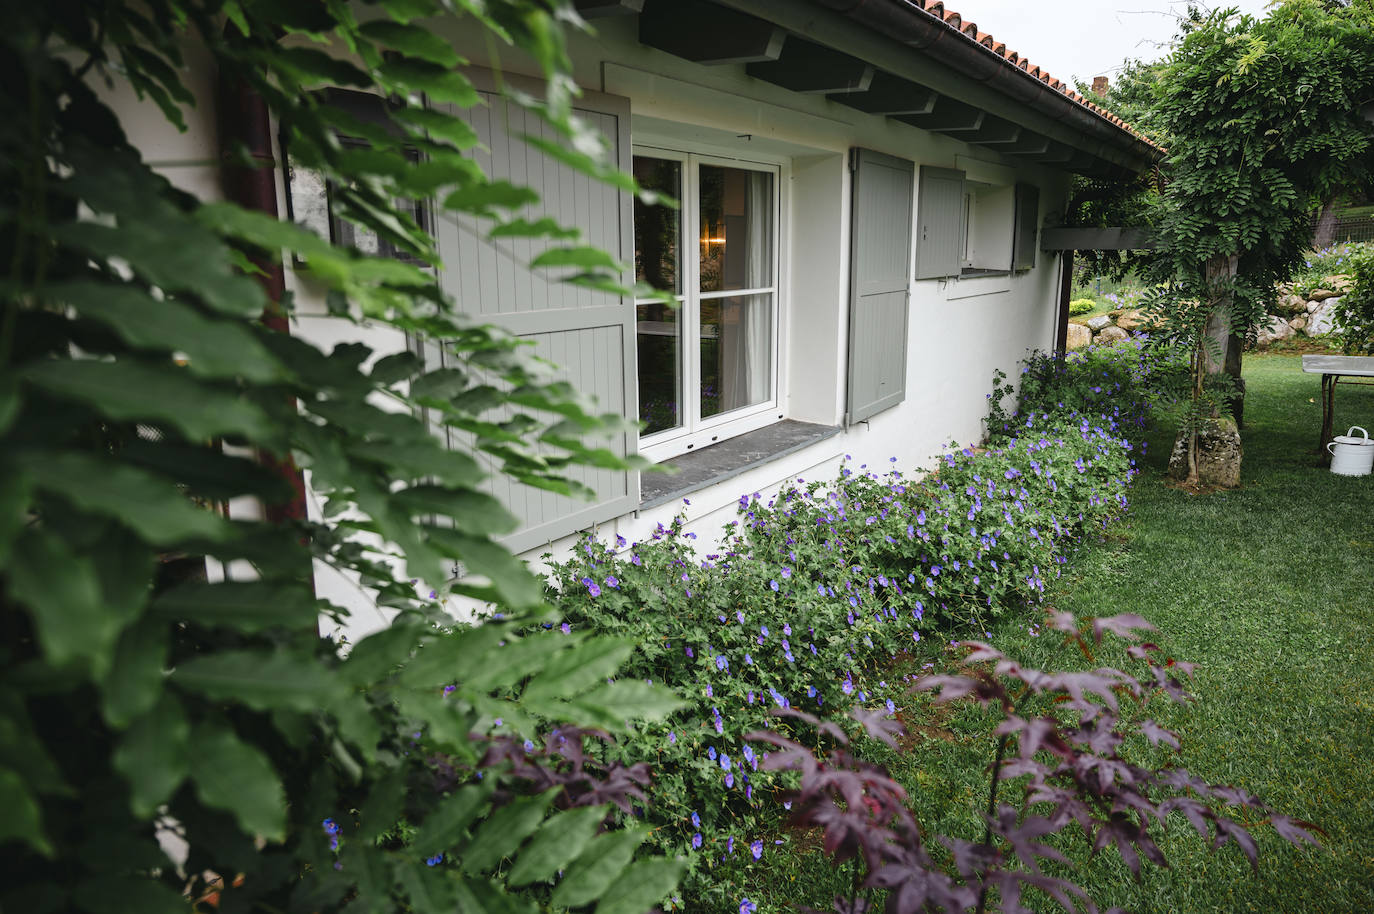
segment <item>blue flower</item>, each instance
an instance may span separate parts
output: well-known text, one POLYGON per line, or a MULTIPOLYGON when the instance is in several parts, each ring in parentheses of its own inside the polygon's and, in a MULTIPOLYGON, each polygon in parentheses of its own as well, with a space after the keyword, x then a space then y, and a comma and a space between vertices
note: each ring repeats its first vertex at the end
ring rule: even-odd
POLYGON ((444 858, 444 852, 440 852, 431 857, 425 859, 426 866, 433 867, 442 862, 444 858))
POLYGON ((694 810, 691 815, 691 820, 695 829, 700 829, 701 823, 698 813, 694 810))
POLYGON ((714 761, 718 758, 718 754, 716 749, 712 746, 708 746, 707 754, 710 759, 714 761))
POLYGON ((770 589, 776 592, 779 591, 779 585, 777 581, 770 579, 770 589))
POLYGON ((754 914, 757 910, 757 905, 746 897, 741 900, 739 908, 739 914, 754 914))
POLYGON ((728 660, 722 655, 717 655, 715 662, 717 669, 721 671, 724 671, 728 669, 728 660))
POLYGON ((601 590, 598 584, 589 577, 584 577, 581 582, 585 585, 590 595, 594 598, 600 596, 601 590))
POLYGON ((763 846, 761 840, 755 840, 750 846, 751 854, 755 860, 759 860, 762 856, 763 846))
POLYGON ((700 848, 702 844, 702 836, 699 832, 694 834, 692 838, 692 844, 693 848, 700 848))

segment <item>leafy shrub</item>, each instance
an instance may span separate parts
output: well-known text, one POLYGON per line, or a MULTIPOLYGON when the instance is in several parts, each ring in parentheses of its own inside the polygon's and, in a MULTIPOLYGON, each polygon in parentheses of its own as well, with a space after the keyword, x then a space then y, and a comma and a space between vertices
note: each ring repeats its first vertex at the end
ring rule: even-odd
POLYGON ((755 494, 740 497, 740 520, 728 526, 721 551, 699 556, 679 520, 640 543, 585 541, 575 557, 554 567, 555 600, 571 631, 586 629, 628 637, 641 645, 626 674, 671 685, 690 705, 670 726, 654 726, 624 745, 632 756, 659 758, 650 819, 660 825, 659 840, 673 849, 696 851, 692 865, 698 874, 758 838, 768 818, 761 819, 761 796, 780 789, 744 736, 764 724, 770 707, 798 708, 822 713, 853 700, 882 700, 889 690, 879 671, 883 664, 942 627, 974 625, 1017 606, 1036 602, 1079 538, 1125 511, 1131 447, 1105 418, 1032 416, 986 451, 946 454, 935 473, 921 481, 846 466, 831 484, 799 480, 765 502, 755 494))
POLYGON ((1059 358, 1049 353, 1034 353, 1023 363, 1018 390, 1006 382, 1006 375, 1000 371, 995 372, 988 422, 989 435, 1008 435, 1025 422, 1020 416, 1069 410, 1080 414, 1105 416, 1112 430, 1132 439, 1139 439, 1152 414, 1175 404, 1187 379, 1187 356, 1178 347, 1136 336, 1118 345, 1077 350, 1059 358), (1016 412, 1008 412, 1008 401, 1016 406, 1016 412))
MULTIPOLYGON (((1143 859, 1161 867, 1168 865, 1156 841, 1176 811, 1215 849, 1233 842, 1253 865, 1258 855, 1252 831, 1266 823, 1291 844, 1314 843, 1311 824, 1284 816, 1240 788, 1206 783, 1180 767, 1139 762, 1145 743, 1158 748, 1145 758, 1180 746, 1177 736, 1148 718, 1126 713, 1133 706, 1143 710, 1157 694, 1179 703, 1188 699, 1178 675, 1192 672, 1189 664, 1153 658, 1159 648, 1149 643, 1130 644, 1125 653, 1145 670, 1139 678, 1108 666, 1085 672, 1046 672, 1024 667, 989 645, 971 640, 959 674, 922 676, 913 689, 936 691, 939 703, 969 699, 993 710, 996 717, 983 835, 978 841, 955 835, 927 836, 906 805, 906 792, 883 768, 862 761, 851 752, 849 735, 838 725, 792 709, 772 712, 817 727, 835 747, 820 760, 810 748, 773 731, 755 731, 748 738, 776 750, 764 760, 765 769, 800 772, 800 786, 784 795, 794 827, 822 829, 824 849, 839 863, 858 862, 851 897, 836 897, 833 911, 845 914, 875 910, 880 900, 892 914, 926 911, 1028 911, 1026 893, 1052 900, 1066 911, 1098 910, 1082 888, 1061 873, 1071 865, 1066 850, 1093 853, 1111 846, 1138 877, 1143 859), (1020 787, 1017 802, 1003 801, 1005 790, 1020 787)), ((1051 612, 1049 624, 1093 662, 1105 632, 1123 637, 1150 627, 1141 617, 1129 615, 1079 622, 1069 613, 1051 612)), ((869 735, 896 749, 901 726, 881 713, 856 707, 853 714, 869 735)))
POLYGON ((1097 304, 1092 298, 1079 298, 1071 301, 1069 305, 1069 311, 1071 315, 1080 315, 1090 313, 1096 308, 1097 304))
POLYGON ((1324 278, 1334 275, 1350 274, 1359 262, 1374 253, 1374 243, 1365 242, 1361 243, 1343 243, 1331 246, 1320 251, 1309 251, 1304 255, 1301 267, 1295 270, 1291 282, 1295 293, 1304 296, 1322 287, 1324 278))
POLYGON ((1343 351, 1348 355, 1374 352, 1374 245, 1370 245, 1350 258, 1349 272, 1353 283, 1351 290, 1343 295, 1334 307, 1333 317, 1337 336, 1341 343, 1343 351))
MULTIPOLYGON (((482 577, 451 589, 502 603, 508 613, 539 613, 540 581, 494 539, 514 527, 471 453, 445 449, 430 422, 477 430, 496 471, 566 492, 575 488, 559 468, 605 459, 565 431, 598 427, 588 403, 515 340, 460 317, 424 268, 347 249, 259 211, 194 199, 151 168, 93 86, 102 81, 155 103, 176 127, 194 102, 181 49, 194 45, 225 84, 225 110, 265 100, 296 156, 327 178, 340 212, 420 262, 434 260, 431 240, 395 200, 437 199, 436 206, 528 233, 522 193, 497 192, 465 154, 472 128, 449 108, 416 110, 420 96, 477 103, 451 49, 413 21, 452 11, 427 0, 383 0, 365 24, 344 6, 155 0, 62 8, 37 3, 10 10, 0 58, 18 92, 0 95, 0 259, 9 266, 0 295, 0 730, 0 909, 39 912, 183 912, 208 889, 203 873, 224 875, 215 899, 224 911, 528 910, 549 897, 640 914, 668 892, 676 862, 632 859, 639 834, 601 804, 633 799, 642 779, 633 765, 576 771, 574 729, 553 741, 541 770, 509 746, 548 733, 551 719, 605 727, 671 711, 673 696, 635 681, 604 682, 630 649, 618 641, 517 634, 514 622, 457 629, 418 594, 447 587, 455 560, 482 577), (299 256, 332 311, 441 341, 456 367, 426 374, 416 357, 345 344, 328 351, 273 328, 292 314, 264 288, 287 250, 299 256), (359 584, 367 598, 398 613, 393 626, 356 644, 345 658, 316 632, 320 615, 346 616, 309 587, 313 562, 359 584), (376 142, 364 155, 334 139, 342 113, 322 109, 316 86, 341 82, 398 100, 391 131, 346 119, 376 142), (571 879, 590 864, 571 855, 570 831, 600 860, 572 900, 540 849, 557 842, 571 879), (308 521, 292 461, 307 463, 328 525, 308 521), (354 53, 350 61, 285 41, 303 31, 354 53), (257 500, 271 524, 227 510, 230 500, 257 500), (158 838, 183 841, 186 859, 172 859, 158 838), (207 557, 233 574, 207 581, 207 557), (503 856, 534 878, 519 886, 503 856), (488 409, 510 419, 495 435, 488 409)), ((561 28, 571 5, 499 0, 472 7, 469 25, 522 46, 549 76, 546 98, 522 97, 560 138, 579 140, 561 28)), ((227 184, 254 169, 241 145, 225 138, 227 184)), ((593 267, 576 279, 609 288, 620 273, 593 267)), ((572 166, 600 174, 607 163, 582 152, 572 166)))

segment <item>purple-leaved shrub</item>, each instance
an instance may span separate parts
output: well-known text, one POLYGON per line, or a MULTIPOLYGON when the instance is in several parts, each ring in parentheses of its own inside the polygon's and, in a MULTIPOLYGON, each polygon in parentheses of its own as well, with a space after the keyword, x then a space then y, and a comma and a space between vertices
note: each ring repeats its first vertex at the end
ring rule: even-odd
MULTIPOLYGON (((921 677, 912 688, 934 691, 937 702, 974 701, 998 713, 981 839, 925 834, 906 804, 906 793, 884 768, 864 761, 851 752, 849 735, 838 724, 795 709, 774 710, 773 715, 798 719, 831 740, 834 748, 821 758, 814 749, 772 730, 755 731, 747 738, 773 748, 762 765, 766 770, 800 772, 799 785, 784 795, 794 827, 822 829, 824 850, 838 862, 857 861, 851 894, 835 898, 833 910, 845 914, 881 909, 890 914, 1000 910, 1006 914, 1030 914, 1025 893, 1051 899, 1067 912, 1098 912, 1092 897, 1069 876, 1076 831, 1090 855, 1112 847, 1138 876, 1142 859, 1159 866, 1168 865, 1156 841, 1176 812, 1216 849, 1234 842, 1254 867, 1258 851, 1251 831, 1266 823, 1291 844, 1316 843, 1313 825, 1279 813, 1242 789, 1209 783, 1172 764, 1153 766, 1136 763, 1122 749, 1132 743, 1178 750, 1178 737, 1149 718, 1123 712, 1122 701, 1144 708, 1158 694, 1178 703, 1189 699, 1178 676, 1192 673, 1189 663, 1156 660, 1157 646, 1148 642, 1128 644, 1126 656, 1145 671, 1139 677, 1115 668, 1049 672, 1024 667, 986 643, 969 640, 960 673, 921 677)), ((1106 632, 1124 638, 1153 627, 1135 614, 1080 621, 1067 613, 1051 611, 1049 626, 1091 659, 1106 632)), ((869 735, 897 749, 902 727, 883 713, 856 706, 851 714, 869 735)))

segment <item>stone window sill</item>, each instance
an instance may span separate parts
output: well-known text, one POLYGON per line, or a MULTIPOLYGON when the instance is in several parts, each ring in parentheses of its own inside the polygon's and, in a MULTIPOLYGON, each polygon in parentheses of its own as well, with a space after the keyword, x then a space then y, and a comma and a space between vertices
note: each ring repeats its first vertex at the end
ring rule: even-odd
POLYGON ((800 450, 840 433, 840 427, 806 423, 794 420, 784 420, 716 444, 663 461, 659 465, 678 469, 678 473, 642 473, 640 478, 641 510, 658 506, 678 499, 800 450))

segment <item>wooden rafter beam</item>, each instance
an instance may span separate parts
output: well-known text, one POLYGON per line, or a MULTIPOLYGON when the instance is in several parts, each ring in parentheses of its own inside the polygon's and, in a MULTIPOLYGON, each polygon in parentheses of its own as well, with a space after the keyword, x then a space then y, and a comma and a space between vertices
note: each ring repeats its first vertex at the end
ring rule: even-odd
POLYGON ((932 132, 959 134, 977 131, 981 128, 988 114, 979 109, 959 102, 947 97, 941 96, 936 101, 930 113, 914 115, 899 115, 895 119, 932 132))
POLYGON ((700 0, 650 0, 639 17, 639 37, 640 43, 698 63, 714 65, 774 61, 781 55, 787 34, 776 25, 745 13, 700 0))
POLYGON ((749 75, 799 93, 812 94, 829 94, 862 93, 868 89, 874 77, 874 68, 864 61, 795 36, 790 36, 777 60, 751 63, 745 67, 749 75))
POLYGON ((888 116, 906 114, 915 115, 928 114, 933 110, 937 95, 932 90, 881 71, 876 71, 867 91, 836 93, 829 96, 832 100, 867 113, 888 116))
POLYGON ((616 15, 629 15, 642 13, 645 0, 575 0, 574 4, 579 14, 585 19, 590 19, 616 15))

